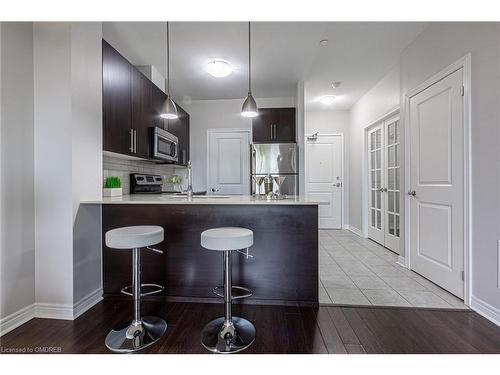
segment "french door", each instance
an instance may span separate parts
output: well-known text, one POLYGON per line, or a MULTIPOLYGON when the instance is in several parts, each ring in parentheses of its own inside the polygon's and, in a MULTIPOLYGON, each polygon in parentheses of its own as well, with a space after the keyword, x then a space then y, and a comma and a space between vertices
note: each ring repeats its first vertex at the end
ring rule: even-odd
POLYGON ((368 130, 368 167, 369 207, 369 237, 382 245, 399 254, 400 220, 400 125, 399 116, 393 116, 368 130))

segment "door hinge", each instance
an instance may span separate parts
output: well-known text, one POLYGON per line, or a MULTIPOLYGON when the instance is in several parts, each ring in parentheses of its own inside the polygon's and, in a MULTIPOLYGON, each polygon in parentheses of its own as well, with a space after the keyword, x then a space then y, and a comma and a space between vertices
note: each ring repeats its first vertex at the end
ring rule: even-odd
POLYGON ((465 94, 465 87, 463 84, 461 90, 461 95, 464 96, 465 94))
POLYGON ((461 279, 463 282, 464 279, 464 275, 465 277, 464 272, 465 271, 461 271, 461 279))

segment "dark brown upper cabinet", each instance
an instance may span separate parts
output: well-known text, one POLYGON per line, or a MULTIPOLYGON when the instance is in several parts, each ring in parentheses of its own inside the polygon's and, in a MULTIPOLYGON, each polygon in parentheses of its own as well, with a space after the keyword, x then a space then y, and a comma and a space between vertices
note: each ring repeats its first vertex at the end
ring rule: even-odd
POLYGON ((166 99, 166 94, 159 88, 154 84, 152 84, 152 111, 153 119, 152 117, 153 124, 152 126, 161 128, 165 130, 168 130, 167 120, 160 117, 161 111, 164 103, 166 99))
POLYGON ((153 126, 152 99, 152 85, 150 80, 139 71, 136 69, 131 69, 131 114, 132 118, 131 122, 131 126, 134 132, 134 155, 143 158, 149 158, 150 154, 150 127, 153 126))
POLYGON ((294 107, 286 108, 259 108, 259 115, 252 120, 252 132, 253 142, 258 143, 296 143, 296 119, 295 115, 296 111, 294 107))
POLYGON ((165 93, 155 85, 112 47, 107 42, 102 40, 103 56, 103 150, 148 159, 151 151, 151 127, 159 127, 168 131, 177 136, 179 140, 179 160, 177 164, 186 165, 189 159, 189 114, 178 105, 179 119, 175 120, 167 120, 160 117, 162 107, 167 97, 165 93))
POLYGON ((133 134, 131 124, 131 64, 113 48, 108 43, 103 40, 102 47, 102 56, 103 60, 102 73, 103 127, 103 146, 104 150, 123 154, 133 154, 133 134))

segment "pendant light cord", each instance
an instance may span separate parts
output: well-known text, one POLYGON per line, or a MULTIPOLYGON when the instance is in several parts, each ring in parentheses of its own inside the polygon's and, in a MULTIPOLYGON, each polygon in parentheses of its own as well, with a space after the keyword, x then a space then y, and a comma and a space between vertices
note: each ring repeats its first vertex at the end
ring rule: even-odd
POLYGON ((169 50, 169 23, 167 20, 166 27, 166 61, 167 89, 167 95, 170 96, 170 76, 169 59, 170 55, 169 50))
POLYGON ((249 68, 249 76, 248 74, 249 82, 249 92, 251 92, 251 22, 248 22, 248 45, 249 49, 248 50, 249 68))

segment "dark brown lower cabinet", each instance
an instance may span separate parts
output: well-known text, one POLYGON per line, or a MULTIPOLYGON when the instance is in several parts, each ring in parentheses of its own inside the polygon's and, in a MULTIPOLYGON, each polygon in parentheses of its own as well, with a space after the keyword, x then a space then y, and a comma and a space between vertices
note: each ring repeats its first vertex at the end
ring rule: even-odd
MULTIPOLYGON (((132 225, 161 225, 165 231, 165 241, 153 247, 164 250, 164 255, 142 249, 142 274, 144 283, 157 283, 165 286, 164 296, 171 300, 186 301, 203 301, 215 299, 211 289, 221 284, 223 276, 223 261, 222 252, 206 250, 200 246, 200 235, 202 231, 213 227, 236 226, 248 228, 254 232, 254 245, 249 249, 253 258, 248 258, 237 252, 233 252, 233 285, 240 285, 253 289, 253 296, 242 303, 265 303, 289 305, 318 305, 318 205, 217 205, 195 204, 177 205, 147 204, 141 205, 111 204, 102 206, 102 233, 114 228, 132 225)), ((130 284, 132 268, 132 251, 107 248, 103 240, 103 278, 105 295, 119 295, 122 287, 130 284)))

